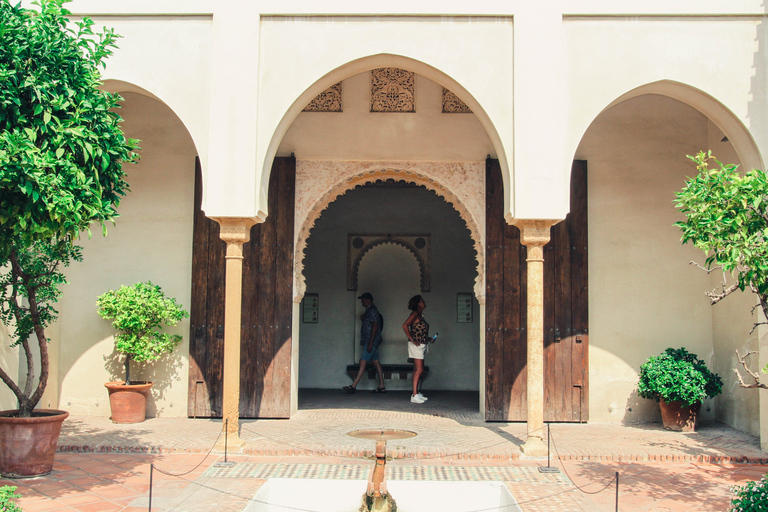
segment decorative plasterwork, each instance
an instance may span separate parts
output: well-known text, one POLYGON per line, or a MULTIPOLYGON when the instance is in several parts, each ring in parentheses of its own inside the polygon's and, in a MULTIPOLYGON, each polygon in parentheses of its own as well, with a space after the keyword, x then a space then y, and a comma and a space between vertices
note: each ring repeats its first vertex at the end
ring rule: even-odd
POLYGON ((342 82, 338 82, 314 98, 303 110, 303 112, 342 112, 342 82))
POLYGON ((374 248, 381 245, 390 244, 398 245, 411 252, 418 262, 421 279, 421 292, 430 292, 431 272, 431 260, 430 256, 431 246, 431 236, 427 234, 416 235, 408 234, 348 234, 347 290, 358 290, 358 272, 360 263, 365 255, 374 248))
POLYGON ((338 197, 360 185, 391 179, 421 185, 442 197, 455 208, 466 225, 473 241, 476 254, 475 296, 482 305, 485 297, 484 276, 485 212, 485 162, 428 162, 348 161, 313 161, 297 160, 295 202, 295 243, 294 300, 299 302, 307 289, 303 273, 304 263, 304 252, 310 231, 323 211, 338 197))
POLYGON ((443 88, 442 97, 442 113, 473 113, 470 109, 461 99, 448 89, 443 88))
POLYGON ((378 68, 371 71, 371 112, 415 112, 414 93, 414 79, 415 73, 398 68, 378 68))

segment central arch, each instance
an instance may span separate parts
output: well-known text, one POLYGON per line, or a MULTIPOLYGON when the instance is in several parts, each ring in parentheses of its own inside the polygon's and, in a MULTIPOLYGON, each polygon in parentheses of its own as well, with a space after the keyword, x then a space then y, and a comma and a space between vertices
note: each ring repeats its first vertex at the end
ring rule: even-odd
MULTIPOLYGON (((284 137, 305 106, 315 97, 336 83, 372 69, 386 67, 395 67, 411 71, 448 89, 467 105, 480 124, 490 140, 495 152, 495 157, 499 160, 505 193, 504 198, 505 212, 514 212, 512 201, 514 194, 514 181, 511 166, 511 149, 507 150, 489 114, 467 89, 454 78, 437 68, 425 62, 401 55, 383 53, 359 58, 341 65, 319 78, 302 92, 287 109, 273 131, 261 163, 260 180, 257 184, 258 203, 265 205, 272 162, 284 137)), ((267 212, 261 212, 266 216, 267 212)))

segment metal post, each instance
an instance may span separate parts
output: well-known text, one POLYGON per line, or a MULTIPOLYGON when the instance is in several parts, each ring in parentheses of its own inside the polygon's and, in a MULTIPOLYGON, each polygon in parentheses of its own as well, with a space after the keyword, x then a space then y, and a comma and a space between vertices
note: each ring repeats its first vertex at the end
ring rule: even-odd
POLYGON ((616 489, 615 508, 615 512, 619 511, 618 505, 619 495, 619 474, 618 470, 615 474, 616 482, 616 489))
POLYGON ((236 463, 227 461, 228 451, 228 419, 225 417, 224 437, 225 435, 224 452, 224 461, 215 462, 214 467, 225 468, 233 467, 236 463))
POLYGON ((549 470, 550 466, 550 462, 551 458, 550 453, 550 448, 551 440, 550 442, 551 436, 550 427, 550 423, 547 423, 547 432, 548 430, 547 439, 547 460, 548 462, 547 467, 549 470))
POLYGON ((148 512, 151 512, 152 506, 152 497, 153 475, 153 463, 151 463, 150 466, 150 472, 149 493, 149 497, 148 512))
POLYGON ((538 468, 539 472, 544 473, 559 473, 559 469, 555 467, 550 467, 550 440, 551 436, 550 427, 550 423, 547 423, 547 467, 542 467, 544 466, 538 468))

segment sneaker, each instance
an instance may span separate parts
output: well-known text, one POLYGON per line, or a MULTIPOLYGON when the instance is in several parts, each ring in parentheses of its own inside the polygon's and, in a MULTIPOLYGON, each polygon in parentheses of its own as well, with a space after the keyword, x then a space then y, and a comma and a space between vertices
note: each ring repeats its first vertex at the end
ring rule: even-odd
POLYGON ((417 396, 420 397, 423 401, 427 401, 429 399, 420 393, 418 393, 417 396))
POLYGON ((412 395, 410 400, 412 404, 413 403, 416 403, 421 404, 425 403, 426 399, 425 399, 418 394, 416 395, 412 395))

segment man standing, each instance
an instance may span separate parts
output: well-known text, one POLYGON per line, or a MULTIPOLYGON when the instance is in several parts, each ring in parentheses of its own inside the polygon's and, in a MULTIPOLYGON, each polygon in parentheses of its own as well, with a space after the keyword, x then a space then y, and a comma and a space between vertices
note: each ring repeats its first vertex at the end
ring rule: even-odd
POLYGON ((386 392, 384 382, 383 371, 379 360, 378 347, 382 341, 381 332, 382 325, 381 316, 377 308, 373 303, 373 298, 370 293, 366 292, 357 298, 360 299, 365 311, 361 316, 362 323, 360 345, 363 346, 363 351, 360 361, 359 370, 357 376, 352 385, 344 386, 344 391, 348 393, 354 393, 359 382, 362 378, 365 372, 367 362, 372 362, 376 369, 379 380, 379 387, 372 391, 380 394, 386 392))

